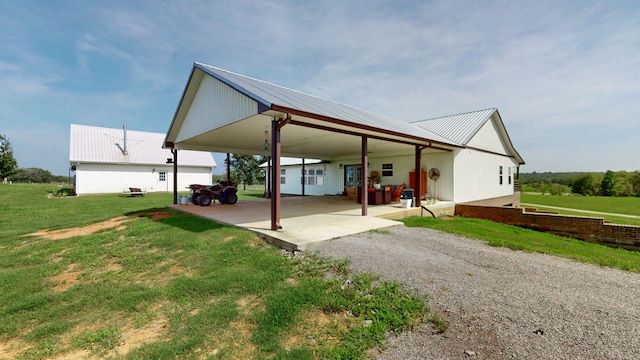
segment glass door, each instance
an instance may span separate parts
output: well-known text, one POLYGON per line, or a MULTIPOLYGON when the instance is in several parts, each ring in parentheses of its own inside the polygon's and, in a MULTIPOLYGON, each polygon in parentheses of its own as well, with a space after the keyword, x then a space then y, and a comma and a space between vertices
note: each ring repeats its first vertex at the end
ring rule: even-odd
POLYGON ((356 187, 362 184, 362 165, 345 165, 344 178, 344 182, 345 186, 350 187, 356 187))

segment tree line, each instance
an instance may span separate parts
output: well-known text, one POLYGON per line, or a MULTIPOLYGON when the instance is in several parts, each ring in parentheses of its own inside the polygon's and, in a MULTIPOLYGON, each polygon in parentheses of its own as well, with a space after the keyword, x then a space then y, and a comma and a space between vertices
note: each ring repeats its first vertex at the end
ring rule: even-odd
POLYGON ((557 173, 549 172, 539 173, 535 172, 531 173, 520 173, 520 180, 522 191, 533 191, 558 195, 566 193, 570 193, 588 196, 631 196, 640 197, 640 171, 629 172, 625 171, 613 171, 609 170, 603 173, 601 172, 561 172, 557 173))

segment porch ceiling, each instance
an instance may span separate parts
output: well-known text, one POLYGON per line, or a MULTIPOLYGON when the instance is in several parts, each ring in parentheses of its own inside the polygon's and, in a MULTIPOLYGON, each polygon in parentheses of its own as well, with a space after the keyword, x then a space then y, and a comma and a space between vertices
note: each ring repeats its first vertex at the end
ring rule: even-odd
MULTIPOLYGON (((368 145, 368 154, 373 157, 382 156, 413 154, 415 145, 430 146, 434 147, 424 149, 423 153, 450 151, 453 147, 440 144, 434 144, 425 140, 408 139, 401 134, 383 133, 370 129, 362 129, 343 124, 329 123, 323 120, 294 115, 292 119, 293 123, 283 126, 281 130, 281 142, 282 156, 295 157, 315 158, 329 160, 361 154, 361 135, 369 136, 368 145), (329 126, 333 131, 323 129, 329 126)), ((178 149, 260 155, 270 155, 272 151, 264 149, 265 139, 271 145, 271 121, 281 113, 269 112, 255 115, 217 129, 212 130, 176 143, 174 147, 178 149)))

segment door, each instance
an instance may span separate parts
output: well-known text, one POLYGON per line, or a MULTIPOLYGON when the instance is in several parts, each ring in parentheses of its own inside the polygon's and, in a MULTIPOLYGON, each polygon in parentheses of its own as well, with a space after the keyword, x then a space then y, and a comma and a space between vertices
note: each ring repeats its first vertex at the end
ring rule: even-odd
POLYGON ((344 185, 348 187, 356 187, 362 184, 362 165, 345 165, 344 178, 344 185))
POLYGON ((168 191, 167 172, 168 171, 158 171, 158 187, 157 187, 159 191, 168 191))

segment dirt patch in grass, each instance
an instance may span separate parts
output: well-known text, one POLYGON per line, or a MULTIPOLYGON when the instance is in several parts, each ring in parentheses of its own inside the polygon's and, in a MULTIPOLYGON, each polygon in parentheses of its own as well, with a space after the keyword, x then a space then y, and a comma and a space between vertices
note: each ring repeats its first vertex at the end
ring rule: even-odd
POLYGON ((355 325, 355 321, 352 315, 333 313, 327 313, 319 309, 312 309, 301 313, 291 329, 283 337, 284 341, 280 344, 286 349, 299 348, 303 347, 308 348, 315 347, 317 343, 336 344, 341 340, 336 336, 341 333, 346 333, 351 326, 355 325))
POLYGON ((256 295, 248 295, 237 299, 236 304, 241 315, 247 316, 253 313, 266 311, 266 306, 264 302, 256 295))
POLYGON ((127 326, 120 329, 122 334, 118 346, 114 348, 111 355, 115 355, 119 357, 127 355, 129 352, 146 344, 154 342, 163 337, 168 327, 168 318, 161 316, 140 328, 134 328, 127 326))
POLYGON ((44 230, 25 235, 26 236, 36 236, 51 240, 55 240, 66 239, 77 236, 87 236, 103 230, 112 229, 115 231, 120 231, 126 229, 125 223, 132 219, 125 217, 118 217, 107 220, 82 227, 78 227, 58 230, 44 230))
POLYGON ((163 210, 160 210, 156 211, 146 211, 133 213, 128 215, 128 216, 135 217, 140 217, 145 216, 150 217, 153 221, 157 221, 173 217, 173 214, 163 210))
POLYGON ((52 289, 57 292, 63 292, 67 290, 71 287, 79 282, 78 278, 81 272, 77 272, 73 271, 77 264, 70 264, 64 273, 57 275, 47 279, 51 283, 53 284, 52 289))
POLYGON ((66 239, 77 236, 85 236, 93 234, 100 231, 107 230, 120 231, 125 229, 126 227, 125 223, 131 220, 131 217, 149 216, 153 221, 157 221, 172 217, 173 215, 166 211, 158 210, 160 211, 150 211, 133 213, 127 216, 118 217, 81 227, 56 230, 43 230, 33 233, 24 236, 34 236, 44 238, 50 240, 55 240, 66 239))

